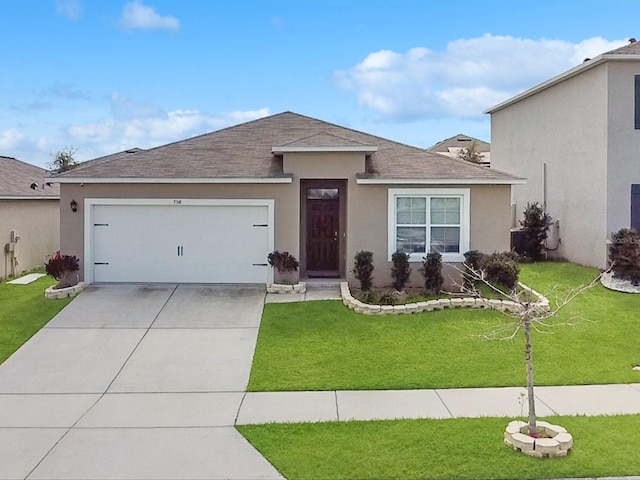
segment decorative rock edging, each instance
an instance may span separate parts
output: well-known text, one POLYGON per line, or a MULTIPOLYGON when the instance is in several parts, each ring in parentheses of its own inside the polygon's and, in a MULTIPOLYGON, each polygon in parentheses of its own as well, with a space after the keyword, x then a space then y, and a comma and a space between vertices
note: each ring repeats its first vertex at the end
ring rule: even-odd
POLYGON ((613 272, 604 272, 601 277, 601 282, 604 287, 612 290, 625 293, 640 294, 640 286, 634 286, 631 281, 620 279, 614 276, 613 272))
POLYGON ((294 285, 283 284, 267 283, 267 293, 284 294, 292 294, 296 293, 301 294, 306 293, 306 282, 300 282, 294 285))
MULTIPOLYGON (((518 304, 513 301, 470 297, 432 300, 421 302, 399 305, 377 305, 365 303, 353 297, 347 282, 341 282, 340 287, 342 302, 349 308, 358 313, 369 315, 404 314, 455 308, 466 308, 493 309, 505 312, 515 312, 520 308, 518 304)), ((528 291, 539 299, 536 303, 546 310, 549 310, 549 303, 548 299, 534 290, 520 283, 519 284, 522 288, 528 291)))
POLYGON ((567 432, 565 428, 542 421, 536 421, 539 433, 549 438, 535 438, 530 436, 526 433, 528 429, 528 423, 521 421, 513 421, 508 424, 504 433, 504 443, 527 455, 539 458, 548 457, 565 457, 573 445, 573 436, 567 432))
POLYGON ((45 299, 58 299, 70 297, 74 296, 83 290, 86 286, 85 282, 80 282, 74 286, 57 289, 53 288, 55 286, 49 287, 45 290, 45 299))

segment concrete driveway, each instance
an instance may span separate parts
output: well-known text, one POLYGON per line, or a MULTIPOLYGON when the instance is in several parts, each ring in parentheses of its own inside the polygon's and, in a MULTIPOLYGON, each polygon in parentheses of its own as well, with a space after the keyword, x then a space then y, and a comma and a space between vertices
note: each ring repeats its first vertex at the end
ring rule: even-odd
POLYGON ((231 286, 144 285, 90 286, 0 367, 0 479, 152 479, 283 478, 233 427, 246 389, 265 296, 264 288, 231 286))

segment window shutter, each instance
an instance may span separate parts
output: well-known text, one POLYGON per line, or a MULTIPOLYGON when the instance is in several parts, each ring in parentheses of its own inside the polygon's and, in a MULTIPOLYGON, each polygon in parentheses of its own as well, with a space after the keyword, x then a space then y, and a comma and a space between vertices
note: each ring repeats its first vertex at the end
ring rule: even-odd
POLYGON ((635 228, 636 230, 640 232, 640 184, 633 184, 631 190, 631 228, 635 228))

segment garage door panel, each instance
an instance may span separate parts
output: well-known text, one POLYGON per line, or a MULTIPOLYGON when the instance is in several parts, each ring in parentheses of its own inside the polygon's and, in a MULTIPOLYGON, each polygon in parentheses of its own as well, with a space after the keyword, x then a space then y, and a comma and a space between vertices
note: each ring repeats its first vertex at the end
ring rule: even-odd
POLYGON ((166 282, 189 283, 266 283, 269 271, 266 262, 269 243, 268 206, 225 205, 216 206, 117 205, 95 205, 92 231, 93 237, 94 282, 166 282))

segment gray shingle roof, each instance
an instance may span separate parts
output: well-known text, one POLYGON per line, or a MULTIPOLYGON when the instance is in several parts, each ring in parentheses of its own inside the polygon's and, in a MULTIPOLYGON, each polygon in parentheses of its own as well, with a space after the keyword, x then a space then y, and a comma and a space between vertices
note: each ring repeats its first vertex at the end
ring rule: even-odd
POLYGON ((162 180, 181 179, 271 178, 288 177, 282 170, 282 159, 272 153, 273 147, 291 145, 326 146, 327 141, 333 146, 352 146, 359 145, 374 146, 379 149, 371 155, 367 163, 369 171, 361 173, 360 178, 408 179, 449 179, 493 181, 501 183, 519 179, 514 176, 426 151, 369 134, 290 112, 285 112, 159 147, 132 153, 122 152, 87 162, 59 176, 68 179, 145 179, 150 178, 162 180))
POLYGON ((18 199, 22 198, 27 199, 47 197, 45 198, 59 198, 59 185, 55 184, 47 185, 46 170, 11 157, 0 156, 0 197, 5 198, 9 197, 18 199))
POLYGON ((486 152, 490 152, 490 143, 462 134, 459 134, 441 141, 426 149, 427 151, 435 153, 442 152, 447 152, 449 148, 468 148, 472 142, 475 140, 478 151, 483 153, 486 152))
POLYGON ((605 53, 605 55, 629 55, 640 54, 640 42, 634 41, 636 40, 631 39, 629 44, 610 51, 605 53))

